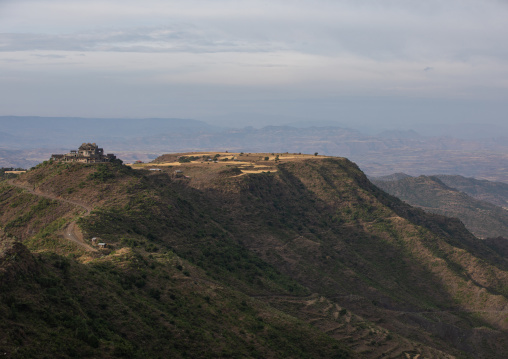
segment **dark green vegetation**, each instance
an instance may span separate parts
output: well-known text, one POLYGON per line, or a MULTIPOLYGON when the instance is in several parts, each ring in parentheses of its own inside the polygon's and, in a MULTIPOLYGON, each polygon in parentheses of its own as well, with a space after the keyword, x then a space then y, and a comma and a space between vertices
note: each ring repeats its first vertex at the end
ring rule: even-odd
POLYGON ((508 262, 466 230, 459 221, 417 210, 373 186, 354 164, 345 159, 314 157, 302 160, 280 160, 276 172, 245 175, 221 169, 227 163, 203 164, 201 172, 194 165, 190 178, 173 176, 173 170, 157 172, 135 171, 120 164, 93 165, 44 163, 11 183, 0 183, 0 224, 2 228, 0 271, 0 316, 8 319, 0 323, 0 349, 12 357, 205 357, 312 358, 381 357, 486 358, 508 356, 507 330, 508 326, 508 262), (91 237, 99 237, 109 248, 92 251, 63 237, 67 223, 77 221, 89 246, 91 237), (13 185, 36 189, 35 195, 13 185), (94 210, 86 215, 87 205, 94 210))
POLYGON ((491 203, 495 202, 506 202, 503 198, 508 198, 508 185, 501 183, 483 181, 457 176, 426 176, 408 177, 397 180, 373 180, 376 185, 391 194, 414 206, 418 206, 429 212, 445 215, 451 217, 459 218, 471 232, 482 238, 503 236, 508 239, 508 210, 491 203), (449 187, 453 185, 460 189, 449 187), (447 183, 446 185, 442 180, 443 178, 447 183))
POLYGON ((0 282, 2 304, 0 310, 3 319, 0 325, 0 348, 10 357, 21 358, 50 357, 101 357, 152 358, 187 357, 191 358, 228 357, 299 357, 346 358, 351 356, 337 342, 304 324, 236 291, 205 282, 202 273, 170 252, 146 258, 132 250, 119 251, 107 258, 84 265, 67 258, 47 253, 33 257, 20 243, 4 241, 2 245, 2 276, 0 282))

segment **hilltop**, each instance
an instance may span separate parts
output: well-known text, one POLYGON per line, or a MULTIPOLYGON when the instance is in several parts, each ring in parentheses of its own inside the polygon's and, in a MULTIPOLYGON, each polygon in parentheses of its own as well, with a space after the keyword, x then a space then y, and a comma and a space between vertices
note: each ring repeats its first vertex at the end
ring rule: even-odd
MULTIPOLYGON (((32 117, 0 116, 0 167, 30 167, 48 158, 53 153, 62 153, 75 145, 91 138, 126 161, 144 160, 148 161, 168 152, 212 151, 255 152, 300 152, 336 156, 344 156, 352 160, 370 176, 381 176, 396 172, 403 172, 411 175, 434 174, 460 175, 491 180, 508 182, 506 153, 507 143, 506 138, 476 139, 460 139, 459 134, 465 127, 455 128, 445 137, 426 137, 411 131, 387 131, 376 136, 368 135, 357 130, 341 126, 336 122, 325 123, 318 121, 282 126, 273 125, 260 128, 249 127, 241 128, 221 128, 199 121, 188 119, 134 119, 130 118, 116 119, 32 117), (54 148, 54 137, 59 137, 59 148, 54 148), (82 129, 76 133, 75 128, 82 129)), ((480 128, 470 129, 466 131, 478 135, 480 128)))
POLYGON ((54 354, 56 347, 40 346, 52 337, 63 347, 61 356, 200 357, 383 357, 485 358, 508 355, 507 331, 508 291, 508 261, 470 233, 460 221, 415 209, 375 187, 355 164, 344 158, 282 153, 245 153, 210 152, 170 154, 159 157, 151 163, 126 166, 116 163, 89 164, 44 162, 11 182, 0 183, 0 219, 4 257, 15 261, 1 261, 1 312, 9 318, 1 330, 0 347, 13 356, 22 349, 26 356, 54 354), (107 248, 97 248, 90 239, 98 238, 107 248), (79 243, 69 240, 71 233, 79 243))

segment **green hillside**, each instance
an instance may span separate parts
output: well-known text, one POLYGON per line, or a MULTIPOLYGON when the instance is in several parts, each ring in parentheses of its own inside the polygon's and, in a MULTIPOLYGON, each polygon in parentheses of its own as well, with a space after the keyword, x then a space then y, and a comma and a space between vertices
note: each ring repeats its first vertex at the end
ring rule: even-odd
POLYGON ((0 223, 2 227, 1 312, 8 320, 0 331, 0 348, 13 357, 181 357, 337 358, 354 356, 370 358, 462 357, 491 358, 493 354, 508 355, 508 344, 505 340, 508 329, 508 262, 471 234, 459 221, 417 210, 376 188, 354 164, 342 158, 261 154, 234 154, 243 161, 205 161, 202 154, 188 154, 189 161, 157 160, 155 164, 137 170, 118 164, 98 165, 43 163, 14 181, 0 184, 0 223), (94 237, 107 246, 99 249, 90 239, 94 237))

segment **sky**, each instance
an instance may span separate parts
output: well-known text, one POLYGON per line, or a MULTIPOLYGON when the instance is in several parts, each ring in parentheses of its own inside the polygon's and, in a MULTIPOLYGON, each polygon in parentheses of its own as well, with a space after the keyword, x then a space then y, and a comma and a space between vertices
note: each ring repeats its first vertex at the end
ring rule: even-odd
POLYGON ((434 127, 475 126, 485 123, 497 128, 506 125, 508 109, 508 0, 502 0, 283 0, 188 0, 182 1, 160 0, 0 0, 0 115, 17 115, 145 118, 150 117, 194 118, 222 125, 238 126, 295 123, 336 123, 364 129, 380 130, 384 128, 413 129, 425 132, 434 127))

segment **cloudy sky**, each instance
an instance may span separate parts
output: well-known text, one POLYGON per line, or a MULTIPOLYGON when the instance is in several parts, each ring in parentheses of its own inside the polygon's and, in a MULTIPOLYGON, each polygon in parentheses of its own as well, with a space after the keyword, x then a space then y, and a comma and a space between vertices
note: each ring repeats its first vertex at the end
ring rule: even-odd
POLYGON ((373 127, 423 128, 422 123, 431 124, 487 123, 501 125, 507 121, 508 101, 508 0, 265 0, 144 0, 0 0, 0 115, 80 116, 101 117, 176 117, 202 119, 222 124, 252 125, 279 124, 297 121, 335 121, 342 124, 373 127))

